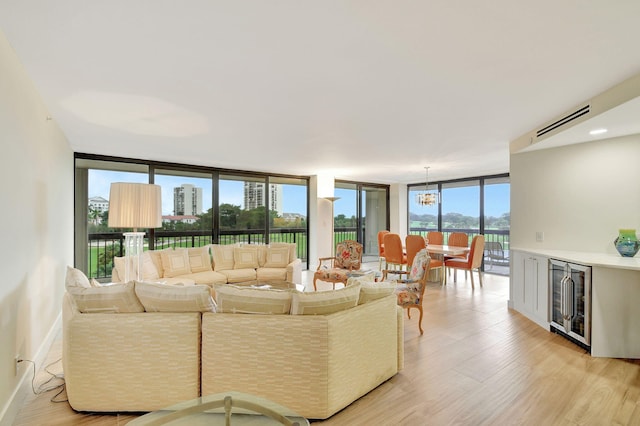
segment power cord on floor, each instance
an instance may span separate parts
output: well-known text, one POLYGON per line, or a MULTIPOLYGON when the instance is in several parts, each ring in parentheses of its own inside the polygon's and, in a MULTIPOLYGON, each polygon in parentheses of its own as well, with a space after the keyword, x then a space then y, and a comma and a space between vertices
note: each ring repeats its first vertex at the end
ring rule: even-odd
POLYGON ((49 368, 56 363, 61 361, 61 358, 47 365, 43 370, 51 376, 51 377, 41 384, 36 388, 35 384, 36 374, 36 366, 34 361, 26 359, 21 359, 17 360, 18 363, 27 362, 31 364, 33 376, 31 382, 32 391, 35 395, 39 395, 45 393, 58 389, 60 390, 49 400, 54 403, 66 402, 68 399, 60 400, 55 399, 65 391, 65 383, 63 374, 56 374, 49 371, 49 368), (53 384, 52 386, 44 387, 56 379, 60 379, 63 383, 53 384))

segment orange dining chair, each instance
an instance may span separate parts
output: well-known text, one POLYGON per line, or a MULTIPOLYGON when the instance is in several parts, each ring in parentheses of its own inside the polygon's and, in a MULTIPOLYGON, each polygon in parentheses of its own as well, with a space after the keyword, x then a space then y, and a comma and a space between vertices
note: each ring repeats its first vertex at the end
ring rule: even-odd
MULTIPOLYGON (((445 268, 452 268, 455 270, 460 269, 467 271, 469 271, 471 279, 472 288, 474 288, 473 270, 477 270, 479 277, 480 286, 482 287, 482 272, 480 268, 482 264, 484 253, 485 240, 483 235, 477 235, 472 240, 469 252, 465 259, 457 258, 453 258, 445 261, 445 268)), ((454 270, 454 281, 455 283, 457 274, 456 275, 454 270)))
POLYGON ((422 303, 427 282, 431 260, 426 249, 422 249, 415 255, 414 260, 409 271, 383 271, 383 281, 386 281, 387 273, 396 274, 407 274, 407 280, 398 280, 395 292, 397 297, 397 304, 407 310, 408 319, 411 319, 410 312, 411 308, 417 308, 420 314, 418 324, 421 336, 423 333, 422 325, 423 312, 422 303))
MULTIPOLYGON (((467 248, 469 245, 468 234, 461 232, 453 232, 449 235, 447 244, 448 246, 461 247, 467 248)), ((445 261, 454 258, 459 258, 466 259, 466 253, 461 255, 445 255, 445 261)), ((465 280, 466 278, 466 270, 465 272, 465 280)))
POLYGON ((426 248, 426 244, 425 240, 422 236, 418 235, 407 235, 405 239, 405 245, 407 261, 408 266, 412 265, 415 255, 421 250, 426 248))
POLYGON ((442 232, 438 231, 429 231, 427 234, 427 238, 428 244, 439 245, 444 245, 444 237, 442 232))
POLYGON ((383 240, 384 247, 385 261, 387 265, 398 265, 399 269, 401 269, 407 265, 407 257, 403 249, 402 245, 402 241, 399 235, 394 233, 389 233, 384 235, 383 240))
POLYGON ((382 263, 385 259, 384 254, 384 246, 383 239, 384 235, 388 234, 390 232, 386 230, 383 230, 378 232, 377 237, 378 241, 379 263, 379 270, 382 270, 382 263))

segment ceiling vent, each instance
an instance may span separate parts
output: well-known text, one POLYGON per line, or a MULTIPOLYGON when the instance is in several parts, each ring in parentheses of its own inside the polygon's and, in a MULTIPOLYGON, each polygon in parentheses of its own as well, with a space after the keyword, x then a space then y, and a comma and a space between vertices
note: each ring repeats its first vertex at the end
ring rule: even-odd
POLYGON ((590 113, 590 105, 588 104, 552 123, 541 129, 537 130, 536 137, 539 138, 544 135, 557 129, 567 125, 573 121, 586 114, 590 113))

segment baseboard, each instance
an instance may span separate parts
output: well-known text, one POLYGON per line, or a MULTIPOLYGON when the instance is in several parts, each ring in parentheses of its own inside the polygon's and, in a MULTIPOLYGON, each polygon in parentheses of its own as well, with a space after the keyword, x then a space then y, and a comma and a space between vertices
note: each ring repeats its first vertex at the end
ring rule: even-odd
MULTIPOLYGON (((13 423, 28 394, 32 393, 31 384, 31 377, 34 369, 30 368, 22 368, 22 372, 17 385, 12 394, 0 413, 0 426, 11 426, 13 423)), ((46 359, 51 347, 59 332, 61 327, 61 314, 60 312, 32 360, 35 364, 35 368, 36 372, 40 370, 43 364, 46 359)))

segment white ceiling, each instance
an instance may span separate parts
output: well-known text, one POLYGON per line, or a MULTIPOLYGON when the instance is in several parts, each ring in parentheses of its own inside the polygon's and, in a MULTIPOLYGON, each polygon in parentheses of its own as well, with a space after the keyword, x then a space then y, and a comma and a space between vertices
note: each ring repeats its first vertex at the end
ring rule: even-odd
POLYGON ((299 175, 332 174, 341 179, 385 183, 424 182, 424 167, 428 166, 431 181, 507 172, 510 141, 640 71, 640 0, 495 0, 490 2, 438 0, 326 1, 276 0, 221 1, 117 0, 105 1, 67 0, 1 0, 0 25, 74 151, 238 169, 299 175))

